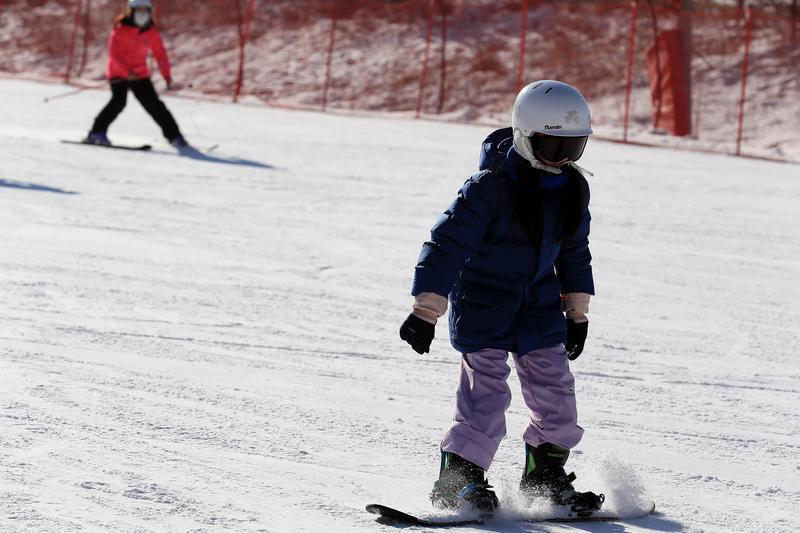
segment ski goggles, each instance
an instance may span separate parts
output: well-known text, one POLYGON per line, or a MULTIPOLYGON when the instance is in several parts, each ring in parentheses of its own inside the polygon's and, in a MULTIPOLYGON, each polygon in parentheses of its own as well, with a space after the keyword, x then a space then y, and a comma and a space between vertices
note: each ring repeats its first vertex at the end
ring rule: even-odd
POLYGON ((588 136, 576 137, 559 137, 537 133, 529 138, 534 155, 541 161, 554 163, 569 162, 577 161, 582 155, 588 140, 588 136))

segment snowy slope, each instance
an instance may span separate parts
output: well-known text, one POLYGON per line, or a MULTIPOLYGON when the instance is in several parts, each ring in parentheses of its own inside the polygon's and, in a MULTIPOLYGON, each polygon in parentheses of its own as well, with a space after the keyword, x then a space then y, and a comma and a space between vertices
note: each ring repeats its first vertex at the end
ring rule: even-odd
MULTIPOLYGON (((0 91, 0 531, 397 531, 377 523, 362 508, 373 500, 425 511, 427 493, 436 473, 438 440, 449 422, 459 359, 440 326, 432 355, 420 358, 398 340, 396 331, 407 312, 413 265, 427 230, 475 165, 484 128, 434 123, 345 117, 169 99, 188 137, 199 146, 222 145, 208 161, 179 157, 157 139, 157 131, 135 102, 111 132, 116 141, 156 141, 156 153, 122 153, 57 143, 60 138, 81 136, 107 95, 97 91, 45 104, 41 100, 62 87, 2 80, 0 91)), ((648 494, 658 502, 660 515, 619 524, 544 526, 497 521, 480 531, 796 531, 795 504, 800 500, 799 327, 800 224, 798 166, 595 142, 582 163, 593 172, 593 246, 597 286, 587 351, 575 364, 581 419, 587 433, 571 461, 582 487, 605 490, 613 507, 648 494)), ((516 397, 509 413, 509 434, 489 475, 505 501, 511 500, 521 467, 525 408, 516 397)))

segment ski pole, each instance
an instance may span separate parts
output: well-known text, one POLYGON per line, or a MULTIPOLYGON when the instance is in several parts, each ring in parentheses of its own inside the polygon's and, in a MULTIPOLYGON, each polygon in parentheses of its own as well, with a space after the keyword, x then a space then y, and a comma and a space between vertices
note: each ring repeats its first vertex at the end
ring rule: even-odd
POLYGON ((169 92, 171 93, 180 91, 184 89, 193 89, 194 86, 193 83, 189 83, 185 85, 177 83, 167 87, 165 92, 169 92))
POLYGON ((76 89, 71 90, 67 92, 44 98, 44 103, 48 103, 52 100, 60 99, 76 95, 86 90, 92 89, 96 89, 102 87, 102 85, 98 85, 94 86, 82 86, 76 89))

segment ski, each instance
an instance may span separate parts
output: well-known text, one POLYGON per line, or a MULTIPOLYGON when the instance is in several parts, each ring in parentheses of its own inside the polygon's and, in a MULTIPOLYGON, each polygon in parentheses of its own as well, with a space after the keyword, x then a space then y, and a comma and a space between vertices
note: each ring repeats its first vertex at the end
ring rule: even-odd
POLYGON ((83 145, 103 148, 112 149, 132 151, 149 151, 153 148, 151 145, 147 144, 137 146, 129 145, 120 145, 116 144, 106 145, 92 143, 84 141, 66 140, 61 140, 62 143, 66 144, 83 145))
MULTIPOLYGON (((482 518, 464 519, 456 517, 451 519, 445 518, 422 518, 387 506, 376 504, 366 505, 366 510, 373 514, 379 515, 380 519, 387 521, 410 525, 429 527, 452 527, 476 525, 484 525, 493 518, 482 518)), ((593 522, 607 522, 620 521, 629 519, 642 518, 655 512, 655 503, 652 503, 650 509, 636 516, 621 517, 615 513, 604 511, 596 511, 584 517, 565 509, 563 515, 544 517, 521 518, 515 521, 537 523, 549 522, 564 523, 593 522)))

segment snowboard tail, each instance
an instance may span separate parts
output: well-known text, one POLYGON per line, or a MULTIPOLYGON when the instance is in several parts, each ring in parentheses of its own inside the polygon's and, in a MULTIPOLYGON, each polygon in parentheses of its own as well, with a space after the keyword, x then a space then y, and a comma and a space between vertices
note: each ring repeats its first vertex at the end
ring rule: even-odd
POLYGON ((444 519, 438 520, 426 519, 415 516, 393 508, 378 504, 371 504, 366 506, 366 510, 370 513, 378 515, 382 518, 390 521, 402 523, 410 525, 416 525, 430 527, 448 527, 474 525, 480 525, 486 522, 481 518, 460 520, 450 520, 444 519))
MULTIPOLYGON (((397 523, 429 527, 453 527, 485 524, 492 517, 465 519, 455 518, 451 519, 445 518, 424 518, 409 514, 394 508, 378 504, 371 504, 366 506, 366 510, 373 514, 379 515, 380 519, 397 523)), ((622 518, 618 514, 607 511, 596 511, 587 515, 575 513, 567 509, 561 514, 548 517, 522 518, 518 521, 525 522, 549 522, 566 523, 589 522, 610 522, 643 517, 655 512, 655 503, 652 503, 651 508, 639 516, 622 518)))

